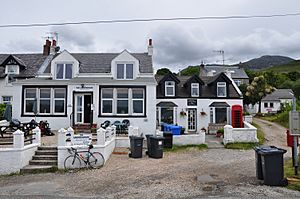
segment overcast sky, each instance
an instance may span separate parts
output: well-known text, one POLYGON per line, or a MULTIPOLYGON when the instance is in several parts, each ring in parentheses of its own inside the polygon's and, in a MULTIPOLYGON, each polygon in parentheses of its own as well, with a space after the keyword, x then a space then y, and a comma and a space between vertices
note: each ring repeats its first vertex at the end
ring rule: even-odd
MULTIPOLYGON (((61 26, 57 27, 5 28, 0 28, 0 53, 26 53, 41 52, 47 32, 55 31, 59 32, 59 45, 70 52, 120 52, 124 49, 134 52, 145 52, 147 48, 147 40, 152 37, 154 46, 154 58, 155 68, 170 67, 174 72, 189 65, 204 63, 221 63, 221 55, 212 51, 217 50, 225 50, 225 63, 235 63, 268 54, 289 56, 293 58, 300 58, 300 16, 292 17, 261 19, 202 20, 190 21, 135 23, 111 24, 77 25, 61 26)), ((39 0, 1 0, 0 25, 9 24, 67 22, 101 20, 147 18, 194 17, 209 16, 254 15, 283 14, 300 12, 300 1, 294 0, 184 0, 89 0, 74 0, 70 1, 62 0, 43 1, 39 0)))

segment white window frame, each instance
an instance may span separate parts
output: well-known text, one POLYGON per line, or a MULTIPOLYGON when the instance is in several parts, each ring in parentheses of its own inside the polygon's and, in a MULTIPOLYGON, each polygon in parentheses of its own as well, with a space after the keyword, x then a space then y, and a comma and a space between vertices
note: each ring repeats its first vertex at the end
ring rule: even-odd
POLYGON ((226 97, 227 95, 226 82, 217 82, 217 97, 226 97), (224 90, 224 95, 220 95, 219 92, 219 88, 224 88, 225 92, 224 90))
POLYGON ((119 88, 103 87, 105 88, 101 88, 101 109, 100 111, 102 116, 141 116, 145 115, 145 102, 146 92, 145 88, 140 87, 134 88, 119 88), (128 113, 123 114, 119 113, 117 113, 117 104, 118 100, 127 100, 128 102, 128 113), (103 113, 103 101, 105 101, 106 100, 112 100, 112 113, 103 113), (142 101, 143 107, 143 112, 141 113, 134 113, 133 110, 133 102, 135 101, 142 101), (113 89, 113 98, 103 98, 102 95, 104 89, 113 89), (126 89, 128 90, 128 97, 126 98, 118 98, 117 96, 118 90, 123 90, 126 89), (143 98, 133 98, 133 90, 143 90, 143 98))
POLYGON ((10 74, 12 75, 19 74, 19 66, 17 65, 6 65, 5 70, 5 74, 11 75, 10 74), (14 72, 11 72, 11 70, 12 68, 14 72))
POLYGON ((168 97, 174 97, 175 95, 175 82, 173 81, 165 81, 165 96, 168 97), (167 90, 167 88, 172 88, 173 94, 168 95, 167 90))
POLYGON ((5 104, 12 104, 13 100, 13 96, 2 96, 2 103, 5 104), (10 100, 8 101, 3 99, 5 98, 10 98, 10 100))
POLYGON ((51 112, 52 102, 51 98, 52 99, 53 99, 52 94, 52 89, 50 88, 39 88, 38 91, 37 100, 38 98, 37 102, 37 106, 38 104, 37 108, 39 115, 50 115, 52 111, 51 112), (41 112, 40 108, 41 102, 41 100, 49 100, 50 102, 49 113, 47 113, 41 112), (42 89, 49 90, 50 94, 50 97, 48 98, 42 98, 41 95, 41 91, 42 89))
POLYGON ((199 91, 199 83, 192 83, 191 86, 191 96, 194 97, 199 97, 200 92, 199 91), (196 89, 197 90, 197 94, 195 96, 193 93, 193 89, 196 89))
POLYGON ((116 79, 119 80, 130 80, 134 79, 134 63, 116 63, 116 79), (121 78, 118 77, 118 65, 122 65, 123 67, 123 77, 121 78), (130 77, 127 77, 127 69, 128 65, 132 65, 132 77, 128 78, 130 77))
POLYGON ((116 93, 114 88, 102 88, 101 91, 101 115, 113 115, 114 113, 114 105, 115 93, 116 93), (104 113, 103 110, 104 105, 103 107, 103 101, 111 101, 112 103, 112 112, 110 113, 104 113), (112 98, 103 98, 103 90, 105 90, 106 89, 112 89, 112 98))
POLYGON ((66 111, 66 100, 67 90, 66 88, 52 87, 39 87, 35 88, 25 88, 24 91, 24 97, 23 111, 25 115, 34 115, 34 112, 26 112, 26 101, 29 100, 36 100, 37 111, 37 115, 46 115, 53 116, 64 115, 66 114, 65 109, 66 111), (50 89, 50 108, 50 113, 41 113, 40 110, 40 100, 47 99, 49 99, 49 98, 41 98, 40 95, 40 89, 50 89), (55 112, 55 100, 64 100, 64 111, 63 113, 59 113, 55 112), (54 90, 57 89, 64 89, 65 93, 65 94, 64 98, 54 98, 54 90), (28 89, 34 89, 36 94, 36 98, 26 98, 26 90, 28 89))
POLYGON ((69 80, 73 78, 74 76, 74 64, 72 63, 56 63, 55 66, 55 70, 54 75, 56 80, 69 80), (67 65, 71 65, 72 67, 71 66, 72 70, 72 77, 70 78, 66 78, 66 69, 67 65), (63 77, 61 78, 57 78, 58 66, 59 65, 63 65, 63 77))

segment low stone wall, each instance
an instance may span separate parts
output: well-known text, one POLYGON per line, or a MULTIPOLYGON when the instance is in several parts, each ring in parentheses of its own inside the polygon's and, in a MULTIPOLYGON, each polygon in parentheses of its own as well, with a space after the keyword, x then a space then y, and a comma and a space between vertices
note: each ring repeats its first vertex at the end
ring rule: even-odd
MULTIPOLYGON (((103 129, 101 128, 97 130, 97 141, 96 145, 93 145, 93 149, 91 149, 91 152, 99 152, 104 156, 105 162, 107 161, 115 148, 116 144, 116 128, 112 127, 112 128, 103 129)), ((64 162, 66 158, 70 155, 72 155, 67 151, 72 147, 78 149, 78 151, 87 151, 89 146, 85 145, 67 145, 66 138, 66 134, 71 134, 71 136, 75 133, 72 133, 73 129, 69 128, 68 130, 60 129, 58 133, 58 168, 60 169, 64 169, 64 162)), ((80 166, 84 167, 86 166, 83 162, 80 166)), ((73 141, 72 137, 71 138, 73 141)))
POLYGON ((174 135, 173 138, 173 144, 176 145, 195 145, 204 144, 205 142, 205 133, 202 133, 202 132, 198 134, 184 135, 174 135))
POLYGON ((256 128, 248 122, 244 121, 244 128, 234 128, 230 125, 226 125, 224 128, 224 137, 223 141, 225 145, 229 143, 247 142, 251 142, 254 143, 258 142, 257 135, 257 128, 256 128))
POLYGON ((21 171, 19 170, 30 163, 29 162, 34 154, 38 147, 41 143, 41 133, 39 128, 37 126, 37 128, 33 130, 35 139, 32 144, 25 146, 24 145, 24 132, 18 130, 12 134, 14 138, 13 137, 14 142, 13 143, 13 147, 9 148, 0 148, 0 175, 14 173, 21 171))

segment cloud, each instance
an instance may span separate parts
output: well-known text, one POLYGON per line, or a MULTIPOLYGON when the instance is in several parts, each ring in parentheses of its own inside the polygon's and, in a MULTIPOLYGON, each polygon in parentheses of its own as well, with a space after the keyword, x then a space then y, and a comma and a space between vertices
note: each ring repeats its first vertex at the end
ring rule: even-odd
POLYGON ((3 48, 3 52, 6 53, 10 52, 17 53, 29 53, 38 52, 42 53, 43 49, 43 45, 40 40, 28 38, 27 39, 21 38, 23 39, 13 40, 12 40, 5 44, 3 48))
POLYGON ((221 49, 225 51, 225 63, 236 63, 260 56, 269 54, 276 55, 282 55, 294 57, 299 57, 300 51, 299 47, 300 43, 300 32, 286 33, 285 34, 278 31, 266 29, 255 29, 247 34, 241 34, 237 36, 229 36, 222 38, 217 38, 207 36, 205 31, 199 28, 195 29, 190 29, 184 28, 178 25, 174 25, 170 26, 161 26, 151 31, 154 40, 155 54, 154 60, 156 65, 160 67, 167 66, 177 69, 179 67, 183 67, 194 64, 199 64, 203 61, 207 63, 221 63, 222 58, 221 55, 212 51, 221 49))
POLYGON ((58 27, 55 27, 51 28, 51 32, 56 32, 58 33, 59 41, 59 45, 60 45, 62 49, 66 49, 72 52, 73 51, 91 51, 95 50, 95 35, 87 30, 88 29, 84 27, 66 26, 62 26, 58 27))

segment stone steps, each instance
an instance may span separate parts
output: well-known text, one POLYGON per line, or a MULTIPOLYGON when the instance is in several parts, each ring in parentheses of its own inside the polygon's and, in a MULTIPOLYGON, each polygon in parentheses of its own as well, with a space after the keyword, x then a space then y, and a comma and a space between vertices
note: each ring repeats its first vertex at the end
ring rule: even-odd
POLYGON ((28 173, 39 173, 52 172, 57 171, 58 158, 58 154, 57 147, 45 146, 40 146, 42 147, 38 147, 38 149, 35 153, 35 154, 29 162, 29 165, 28 165, 23 168, 22 168, 20 172, 23 174, 28 173))

